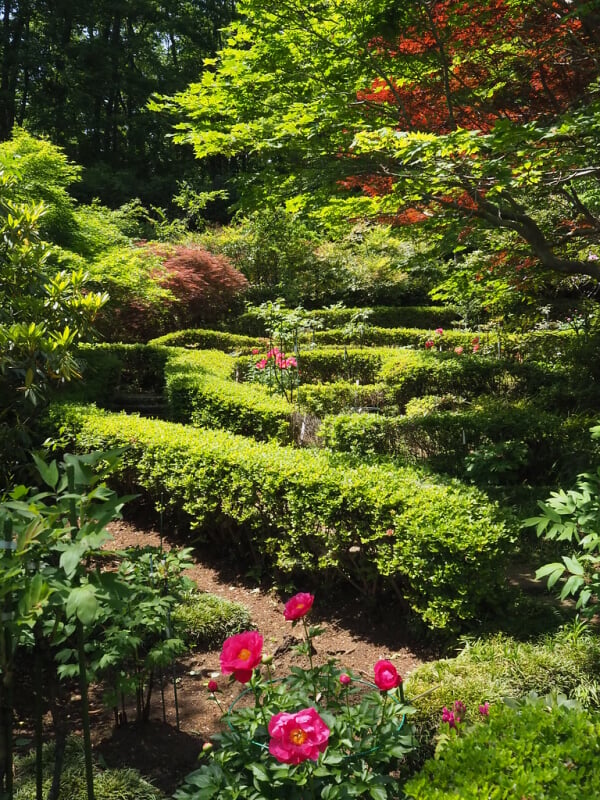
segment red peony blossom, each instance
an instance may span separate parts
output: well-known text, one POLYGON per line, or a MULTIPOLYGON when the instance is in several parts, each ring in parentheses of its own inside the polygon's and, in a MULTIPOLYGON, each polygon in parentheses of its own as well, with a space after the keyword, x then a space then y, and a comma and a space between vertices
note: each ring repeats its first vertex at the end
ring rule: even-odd
POLYGON ((385 691, 396 688, 403 682, 395 667, 389 660, 380 660, 374 665, 375 683, 380 690, 385 691))
POLYGON ((434 344, 433 340, 427 340, 425 343, 425 348, 428 349, 429 349, 434 346, 434 344))
POLYGON ((306 615, 312 607, 314 600, 314 596, 308 593, 298 593, 285 604, 284 611, 284 618, 289 621, 292 621, 300 618, 306 615))
POLYGON ((208 683, 208 691, 212 693, 214 693, 218 691, 218 685, 216 681, 211 679, 208 683))
POLYGON ((255 355, 259 354, 260 351, 259 348, 252 348, 251 352, 254 356, 255 355))
POLYGON ((241 683, 247 683, 251 678, 253 669, 260 663, 263 643, 262 635, 254 631, 248 631, 230 637, 224 642, 220 658, 221 670, 224 674, 233 674, 235 679, 241 683))
POLYGON ((269 751, 280 763, 298 764, 308 759, 316 761, 320 753, 325 751, 329 739, 330 731, 314 708, 308 708, 293 714, 285 712, 281 712, 273 716, 269 722, 268 729, 271 739, 269 745, 269 751))
POLYGON ((351 682, 351 678, 348 674, 344 673, 340 674, 339 679, 340 683, 344 686, 348 686, 351 682))

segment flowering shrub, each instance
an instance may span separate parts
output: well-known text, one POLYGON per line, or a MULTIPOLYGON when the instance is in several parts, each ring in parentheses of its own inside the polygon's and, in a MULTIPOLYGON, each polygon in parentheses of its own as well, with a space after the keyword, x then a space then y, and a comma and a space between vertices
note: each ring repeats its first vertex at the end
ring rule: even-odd
MULTIPOLYGON (((176 800, 228 800, 248 798, 299 800, 306 797, 328 799, 366 796, 379 800, 398 796, 398 783, 391 775, 414 745, 412 729, 405 717, 413 711, 404 701, 401 679, 392 663, 382 660, 375 665, 375 684, 340 670, 334 661, 304 669, 294 666, 286 678, 274 678, 271 673, 271 657, 263 656, 261 668, 256 662, 247 687, 224 715, 225 731, 213 738, 215 744, 202 749, 206 762, 188 777, 175 795, 176 800)), ((305 641, 296 650, 311 657, 313 639, 321 633, 318 627, 309 627, 305 619, 315 599, 308 593, 299 593, 286 604, 284 615, 294 625, 300 623, 304 627, 305 641)), ((226 639, 221 658, 224 673, 231 674, 245 649, 253 655, 242 659, 246 664, 257 659, 256 642, 263 640, 259 633, 250 632, 226 639)), ((218 687, 212 681, 208 688, 215 700, 218 687)))
POLYGON ((291 401, 293 397, 293 393, 299 382, 299 374, 297 358, 293 356, 288 357, 274 345, 266 354, 255 363, 250 377, 254 381, 265 384, 272 390, 281 394, 291 401))

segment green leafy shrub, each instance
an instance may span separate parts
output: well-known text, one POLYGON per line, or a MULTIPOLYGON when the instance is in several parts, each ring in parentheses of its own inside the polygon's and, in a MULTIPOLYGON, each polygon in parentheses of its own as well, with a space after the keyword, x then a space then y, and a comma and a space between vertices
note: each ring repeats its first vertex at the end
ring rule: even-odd
POLYGON ((443 627, 473 618, 489 605, 494 586, 502 584, 501 564, 512 538, 495 505, 488 503, 483 495, 457 482, 434 483, 430 477, 408 468, 356 467, 324 452, 299 451, 269 443, 259 443, 224 432, 193 430, 170 423, 102 412, 92 408, 62 406, 53 408, 54 426, 83 449, 128 446, 120 472, 121 479, 158 497, 207 538, 212 535, 220 548, 238 551, 244 545, 266 564, 274 564, 286 574, 301 569, 326 578, 344 577, 364 593, 374 595, 386 584, 392 585, 412 609, 430 624, 443 627))
MULTIPOLYGON (((524 521, 526 527, 535 527, 538 535, 549 541, 566 542, 569 553, 561 556, 561 561, 545 564, 536 571, 536 578, 547 578, 548 589, 560 588, 560 600, 573 596, 577 599, 577 608, 584 609, 584 613, 594 615, 600 606, 600 581, 598 577, 598 568, 600 561, 600 466, 596 471, 580 474, 575 488, 565 491, 552 492, 551 497, 544 502, 539 501, 542 514, 524 521)), ((600 426, 591 428, 593 439, 600 440, 600 426)))
POLYGON ((252 285, 250 296, 259 302, 280 297, 290 304, 310 301, 314 303, 327 296, 336 284, 337 275, 332 268, 318 260, 315 254, 316 240, 314 234, 299 217, 280 208, 263 208, 238 223, 209 233, 202 238, 209 249, 226 255, 238 270, 244 274, 252 285))
POLYGON ((501 706, 491 708, 488 722, 475 727, 468 735, 451 736, 438 759, 427 762, 422 771, 404 785, 405 796, 411 800, 440 800, 450 798, 465 800, 490 798, 544 798, 548 800, 577 800, 600 796, 600 774, 596 767, 600 751, 600 716, 562 706, 548 708, 544 700, 534 704, 525 704, 516 708, 501 706))
MULTIPOLYGON (((95 764, 94 771, 94 788, 96 800, 159 800, 164 797, 163 793, 143 778, 134 769, 104 769, 95 764)), ((67 739, 63 772, 58 800, 87 800, 84 763, 84 753, 82 741, 73 735, 67 739)), ((32 754, 15 759, 15 789, 14 800, 36 800, 35 754, 32 754)), ((54 743, 43 747, 43 797, 47 796, 51 784, 54 765, 54 743)))
MULTIPOLYGON (((369 325, 381 328, 408 328, 433 329, 439 327, 447 328, 458 319, 457 313, 452 309, 433 306, 394 306, 392 307, 375 307, 366 310, 370 311, 368 320, 369 325)), ((319 324, 321 329, 340 328, 348 323, 356 313, 366 309, 340 307, 334 307, 318 309, 307 311, 307 319, 319 324)), ((253 336, 265 336, 264 323, 254 309, 250 309, 229 322, 229 327, 233 332, 253 336)))
POLYGON ((351 409, 364 408, 389 408, 389 391, 384 384, 357 385, 356 383, 345 381, 338 381, 334 383, 314 384, 302 384, 298 387, 297 402, 300 408, 322 418, 327 414, 337 414, 351 409))
POLYGON ((226 354, 216 351, 171 351, 165 372, 165 396, 168 402, 169 414, 172 420, 203 427, 220 428, 260 440, 275 439, 283 443, 291 441, 291 407, 283 398, 270 396, 264 388, 254 384, 233 382, 232 373, 235 362, 226 354))
POLYGON ((115 393, 121 390, 162 392, 164 385, 165 364, 168 356, 168 350, 159 346, 136 344, 113 344, 80 345, 76 352, 78 368, 83 378, 82 382, 72 387, 66 387, 61 394, 96 402, 101 405, 110 404, 114 399, 115 393))
POLYGON ((379 415, 338 414, 325 416, 318 435, 324 445, 338 451, 365 455, 374 453, 412 461, 426 461, 432 468, 488 485, 525 481, 539 486, 572 473, 573 465, 583 466, 597 451, 597 445, 590 442, 586 432, 592 419, 581 415, 566 418, 541 410, 530 403, 511 403, 483 397, 469 405, 458 403, 458 410, 423 409, 422 399, 410 402, 414 411, 417 404, 421 413, 394 417, 379 415), (514 445, 516 458, 508 458, 514 445))
POLYGON ((173 332, 152 340, 149 344, 198 349, 213 349, 226 351, 247 350, 266 345, 266 339, 257 338, 218 331, 199 329, 188 329, 173 332))
MULTIPOLYGON (((345 348, 319 348, 311 350, 303 351, 298 360, 301 373, 301 380, 303 384, 314 382, 333 382, 337 380, 358 381, 363 384, 372 382, 381 368, 382 360, 381 354, 375 351, 345 348)), ((247 376, 254 365, 256 358, 245 357, 239 361, 240 375, 247 376)))
POLYGON ((177 635, 189 644, 206 649, 210 649, 220 645, 227 637, 250 628, 251 619, 249 610, 242 604, 230 601, 212 594, 195 591, 190 591, 183 597, 181 602, 174 608, 171 617, 177 635))

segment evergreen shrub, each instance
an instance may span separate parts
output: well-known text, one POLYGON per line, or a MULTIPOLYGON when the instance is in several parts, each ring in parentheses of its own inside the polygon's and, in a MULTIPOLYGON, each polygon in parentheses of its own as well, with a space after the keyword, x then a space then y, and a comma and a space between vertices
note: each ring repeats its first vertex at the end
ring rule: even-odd
POLYGON ((132 490, 142 489, 181 515, 181 521, 224 550, 254 555, 260 566, 274 566, 287 575, 299 569, 322 579, 344 577, 365 595, 374 596, 385 585, 392 586, 411 609, 433 627, 457 626, 483 613, 502 584, 502 564, 514 536, 497 506, 476 490, 454 481, 436 482, 427 474, 408 468, 357 466, 338 456, 260 443, 225 432, 196 430, 166 422, 104 412, 90 407, 62 405, 51 409, 51 422, 66 440, 84 451, 127 447, 118 477, 132 490))
POLYGON ((535 798, 547 800, 577 800, 600 797, 600 772, 597 767, 600 750, 600 716, 562 706, 548 707, 541 698, 538 703, 524 704, 518 707, 503 706, 491 707, 488 721, 463 735, 450 737, 439 758, 428 761, 422 771, 404 785, 406 800, 479 800, 483 798, 535 798))
POLYGON ((257 384, 239 383, 231 379, 235 361, 229 356, 219 351, 201 351, 193 352, 172 350, 165 371, 165 396, 168 402, 170 418, 174 421, 210 428, 220 428, 260 440, 275 439, 283 443, 290 442, 292 433, 291 422, 292 409, 283 398, 269 395, 265 388, 257 384))

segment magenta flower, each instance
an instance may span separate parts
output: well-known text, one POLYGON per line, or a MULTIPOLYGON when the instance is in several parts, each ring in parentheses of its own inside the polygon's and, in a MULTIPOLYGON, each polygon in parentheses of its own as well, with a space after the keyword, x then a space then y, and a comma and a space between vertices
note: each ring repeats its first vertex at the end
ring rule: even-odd
POLYGON ((481 705, 479 705, 479 712, 482 716, 487 717, 489 716, 489 702, 486 702, 481 705))
POLYGON ((432 340, 427 340, 425 343, 425 348, 428 349, 432 348, 434 345, 434 341, 432 340))
POLYGON ((444 330, 440 327, 435 329, 435 333, 439 335, 439 336, 443 335, 444 330))
POLYGON ((297 362, 296 358, 292 356, 293 357, 288 358, 286 362, 286 367, 297 367, 297 362))
POLYGON ((442 723, 448 723, 450 728, 456 728, 456 722, 454 713, 451 711, 449 711, 447 707, 444 707, 442 713, 442 723))
POLYGON ((480 349, 480 345, 477 343, 475 344, 474 344, 472 349, 473 351, 473 353, 475 353, 480 349))
POLYGON ((298 593, 285 603, 284 612, 284 618, 289 621, 293 621, 299 619, 307 614, 311 610, 314 600, 314 595, 307 593, 298 593))
POLYGON ((459 700, 454 702, 453 706, 455 718, 458 723, 463 722, 466 712, 466 706, 463 702, 459 700))
POLYGON ((389 660, 380 660, 374 665, 375 683, 378 688, 382 691, 387 691, 396 688, 403 682, 395 667, 389 660))
POLYGON ((254 631, 248 631, 230 637, 224 642, 220 658, 221 669, 224 674, 233 674, 235 679, 241 683, 247 683, 251 678, 253 669, 260 663, 263 643, 262 635, 254 631))
POLYGON ((214 693, 218 691, 218 685, 216 681, 211 679, 208 683, 208 691, 212 693, 214 693))
POLYGON ((259 354, 260 351, 259 348, 252 348, 251 352, 254 356, 255 355, 259 354))
POLYGON ((348 686, 351 682, 351 677, 347 674, 345 673, 341 673, 339 677, 340 684, 344 686, 348 686))
POLYGON ((265 368, 267 364, 267 360, 265 359, 261 359, 255 364, 256 368, 261 370, 265 368))
POLYGON ((268 731, 271 737, 269 745, 269 751, 279 762, 289 764, 298 764, 308 759, 316 761, 320 753, 324 752, 327 746, 330 730, 314 708, 308 708, 293 714, 285 712, 280 712, 272 717, 268 726, 268 731))

